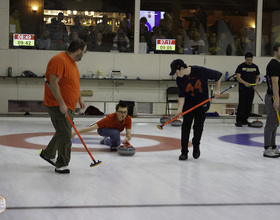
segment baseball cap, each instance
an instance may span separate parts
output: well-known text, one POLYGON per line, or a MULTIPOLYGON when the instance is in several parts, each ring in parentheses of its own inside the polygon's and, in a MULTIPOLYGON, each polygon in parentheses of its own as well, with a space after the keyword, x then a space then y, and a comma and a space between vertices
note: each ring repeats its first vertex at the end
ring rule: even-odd
POLYGON ((174 75, 176 71, 177 70, 181 68, 182 67, 187 68, 187 66, 184 62, 184 61, 180 59, 176 59, 175 61, 174 59, 170 65, 171 71, 169 75, 174 75))

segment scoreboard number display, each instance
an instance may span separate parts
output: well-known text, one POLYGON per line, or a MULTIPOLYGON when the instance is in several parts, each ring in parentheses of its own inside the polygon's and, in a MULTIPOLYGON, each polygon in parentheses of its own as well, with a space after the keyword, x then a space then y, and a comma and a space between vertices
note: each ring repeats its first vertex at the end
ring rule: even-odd
POLYGON ((176 40, 174 39, 156 39, 156 50, 165 51, 175 51, 176 40))
POLYGON ((13 34, 13 46, 35 46, 35 35, 33 34, 13 34))

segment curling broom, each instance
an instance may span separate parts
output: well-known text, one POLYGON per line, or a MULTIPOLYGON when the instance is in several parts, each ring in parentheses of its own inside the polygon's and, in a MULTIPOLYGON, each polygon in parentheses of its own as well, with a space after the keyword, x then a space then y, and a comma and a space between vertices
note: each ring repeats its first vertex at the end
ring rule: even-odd
MULTIPOLYGON (((96 161, 87 147, 85 143, 79 133, 72 121, 68 114, 66 114, 66 116, 68 120, 72 126, 78 136, 83 144, 88 153, 93 161, 94 162, 90 164, 90 167, 96 166, 102 163, 102 161, 96 161)), ((50 90, 51 90, 51 88, 49 83, 45 77, 44 79, 50 90)))
MULTIPOLYGON (((198 104, 187 110, 181 114, 182 116, 197 108, 202 105, 206 103, 215 97, 213 96, 209 98, 198 104)), ((161 130, 163 130, 163 127, 168 124, 177 119, 179 117, 177 116, 168 121, 160 125, 157 125, 157 129, 158 128, 161 130)), ((232 88, 236 86, 236 84, 234 84, 232 85, 220 93, 221 94, 222 94, 232 88)))

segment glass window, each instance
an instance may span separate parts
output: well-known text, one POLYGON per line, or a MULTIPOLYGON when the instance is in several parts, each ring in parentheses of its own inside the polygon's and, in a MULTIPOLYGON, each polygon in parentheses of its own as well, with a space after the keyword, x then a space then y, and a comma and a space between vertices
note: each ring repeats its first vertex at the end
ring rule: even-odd
POLYGON ((72 40, 78 38, 83 39, 87 43, 89 51, 97 51, 108 52, 112 51, 125 52, 133 52, 134 45, 133 38, 134 32, 132 27, 134 20, 134 1, 121 0, 117 1, 103 0, 72 1, 64 0, 57 1, 49 0, 38 0, 34 6, 30 5, 28 1, 24 0, 20 2, 16 0, 10 0, 10 32, 9 36, 10 44, 10 48, 46 49, 47 50, 65 50, 72 40), (33 8, 35 6, 38 8, 33 8))
POLYGON ((223 1, 215 0, 211 1, 205 0, 199 0, 195 2, 186 0, 176 0, 164 1, 164 4, 159 1, 141 0, 140 23, 140 35, 139 39, 140 43, 140 53, 165 53, 188 54, 230 55, 242 56, 247 52, 252 52, 254 55, 256 51, 256 32, 255 34, 256 18, 257 0, 248 0, 245 2, 240 0, 232 1, 223 1))
POLYGON ((263 22, 262 29, 262 40, 261 55, 264 56, 271 56, 273 55, 272 50, 273 45, 277 43, 280 43, 280 18, 279 20, 280 14, 280 2, 278 1, 264 0, 263 3, 263 11, 262 24, 263 22))

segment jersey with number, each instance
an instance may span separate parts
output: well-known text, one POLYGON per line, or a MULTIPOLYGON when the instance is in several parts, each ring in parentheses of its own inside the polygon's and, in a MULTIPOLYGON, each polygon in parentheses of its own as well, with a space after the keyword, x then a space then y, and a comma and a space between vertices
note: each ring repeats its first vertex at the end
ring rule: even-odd
MULTIPOLYGON (((268 86, 267 93, 273 95, 273 93, 271 89, 271 76, 277 76, 279 79, 280 75, 280 62, 275 59, 272 59, 268 64, 266 69, 267 83, 268 86)), ((280 88, 280 80, 278 80, 278 84, 279 88, 280 88)), ((279 96, 280 94, 280 89, 279 90, 279 96)))
MULTIPOLYGON (((217 81, 221 78, 222 74, 221 72, 199 66, 191 66, 191 72, 189 75, 181 77, 177 77, 176 80, 177 85, 179 89, 179 97, 185 97, 185 100, 183 108, 183 112, 200 103, 204 101, 209 98, 208 87, 208 80, 212 80, 217 81)), ((199 107, 199 108, 205 110, 206 112, 209 108, 210 104, 208 101, 207 103, 199 107)))

